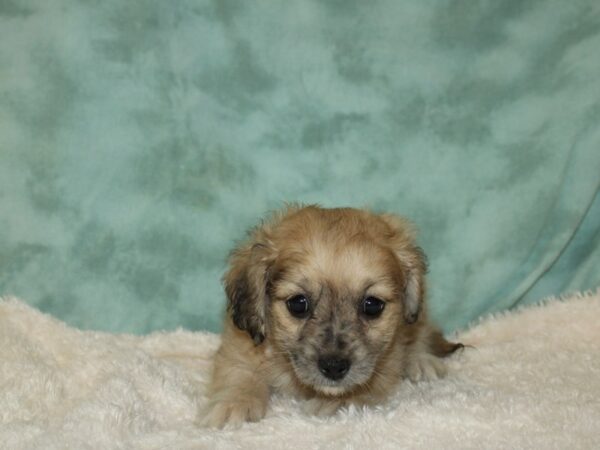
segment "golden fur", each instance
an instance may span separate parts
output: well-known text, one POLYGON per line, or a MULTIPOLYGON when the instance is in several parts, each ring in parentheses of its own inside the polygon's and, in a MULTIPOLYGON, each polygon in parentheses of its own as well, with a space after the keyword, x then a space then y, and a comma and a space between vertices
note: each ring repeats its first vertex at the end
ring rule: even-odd
POLYGON ((260 420, 265 414, 271 391, 285 393, 304 400, 308 412, 328 415, 347 404, 368 405, 383 401, 404 377, 415 381, 435 378, 445 373, 445 366, 439 358, 452 353, 462 345, 447 342, 439 332, 429 325, 425 305, 425 257, 415 243, 412 228, 404 219, 388 214, 378 215, 362 210, 348 208, 326 209, 315 206, 287 208, 251 231, 249 239, 232 252, 229 269, 224 278, 228 306, 221 346, 216 355, 209 391, 209 406, 202 419, 205 425, 216 426, 260 420), (307 308, 300 318, 290 308, 290 301, 307 308), (374 314, 366 305, 372 303, 384 309, 374 314))

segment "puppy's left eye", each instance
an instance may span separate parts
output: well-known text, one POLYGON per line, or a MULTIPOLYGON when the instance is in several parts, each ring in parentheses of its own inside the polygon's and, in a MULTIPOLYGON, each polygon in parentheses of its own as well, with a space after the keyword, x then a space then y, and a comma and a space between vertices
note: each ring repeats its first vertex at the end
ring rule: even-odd
POLYGON ((361 308, 364 315, 370 318, 374 318, 379 316, 382 312, 385 306, 385 302, 375 297, 366 297, 363 301, 361 308))

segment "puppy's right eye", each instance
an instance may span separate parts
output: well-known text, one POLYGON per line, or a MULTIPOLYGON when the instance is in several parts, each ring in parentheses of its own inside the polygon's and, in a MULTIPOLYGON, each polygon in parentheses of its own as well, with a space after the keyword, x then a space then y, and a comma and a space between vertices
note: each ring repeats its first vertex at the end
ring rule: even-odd
POLYGON ((309 301, 305 296, 301 295, 297 295, 287 300, 286 304, 289 312, 295 317, 300 318, 304 318, 308 315, 309 309, 309 301))

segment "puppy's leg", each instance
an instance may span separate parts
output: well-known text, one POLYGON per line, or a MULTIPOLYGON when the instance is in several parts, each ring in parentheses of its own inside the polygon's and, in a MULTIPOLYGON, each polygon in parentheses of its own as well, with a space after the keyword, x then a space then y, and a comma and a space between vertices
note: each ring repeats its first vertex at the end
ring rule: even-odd
POLYGON ((425 325, 417 340, 409 351, 407 358, 406 375, 413 382, 433 380, 445 376, 447 372, 447 368, 442 358, 450 355, 463 346, 461 343, 452 343, 446 340, 440 331, 425 325))
POLYGON ((303 411, 307 414, 324 417, 325 416, 329 416, 334 414, 341 408, 347 404, 344 400, 335 398, 320 398, 316 397, 306 401, 303 406, 303 411))
POLYGON ((452 354, 459 349, 464 348, 464 345, 461 343, 453 343, 445 339, 443 335, 440 330, 434 329, 430 329, 428 340, 428 351, 432 354, 438 357, 444 357, 448 356, 452 354))
POLYGON ((256 347, 252 341, 245 333, 226 325, 221 346, 216 355, 212 377, 208 393, 209 401, 207 409, 200 419, 202 425, 212 427, 222 427, 227 424, 238 426, 247 421, 257 421, 264 417, 269 399, 269 388, 261 370, 265 360, 263 347, 256 347))

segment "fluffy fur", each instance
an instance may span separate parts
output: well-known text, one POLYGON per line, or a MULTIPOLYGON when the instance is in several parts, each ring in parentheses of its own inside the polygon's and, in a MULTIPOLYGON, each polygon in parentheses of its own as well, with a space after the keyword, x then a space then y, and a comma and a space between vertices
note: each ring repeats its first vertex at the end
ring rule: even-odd
POLYGON ((265 416, 271 392, 290 395, 303 401, 308 413, 331 414, 343 406, 375 405, 384 401, 404 377, 415 381, 432 379, 445 374, 445 367, 440 358, 452 353, 462 345, 449 343, 428 323, 425 302, 425 256, 415 243, 413 230, 406 221, 396 216, 349 208, 326 209, 315 206, 289 208, 275 215, 252 231, 247 241, 234 250, 224 282, 229 304, 221 347, 217 353, 210 389, 209 408, 203 413, 205 425, 220 426, 258 420, 265 416), (298 299, 306 310, 297 316, 290 309, 290 303, 298 299), (376 311, 367 315, 365 307, 372 302, 376 311))
POLYGON ((504 448, 599 448, 600 398, 600 293, 547 302, 540 306, 489 318, 456 337, 476 347, 449 359, 449 376, 432 383, 402 383, 389 401, 375 408, 345 408, 333 417, 307 416, 290 396, 275 396, 264 420, 247 424, 236 431, 198 428, 196 409, 207 404, 206 387, 209 379, 211 361, 221 339, 216 334, 179 331, 139 337, 76 330, 12 298, 0 302, 0 449, 29 449, 185 449, 242 448, 246 449, 339 448, 487 449, 504 448))

